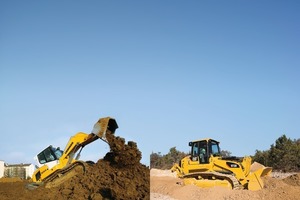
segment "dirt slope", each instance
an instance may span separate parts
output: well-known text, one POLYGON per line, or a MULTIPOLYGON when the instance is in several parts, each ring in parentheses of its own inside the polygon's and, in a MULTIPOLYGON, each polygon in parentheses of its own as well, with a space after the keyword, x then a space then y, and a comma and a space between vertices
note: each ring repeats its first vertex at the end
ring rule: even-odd
POLYGON ((220 200, 238 200, 242 199, 249 200, 259 200, 263 199, 268 200, 270 199, 275 200, 293 200, 300 199, 300 174, 295 174, 287 177, 283 179, 275 178, 268 177, 264 178, 265 185, 264 189, 259 191, 237 190, 229 190, 225 188, 220 188, 218 187, 206 189, 197 187, 192 185, 184 186, 177 183, 182 181, 177 178, 170 172, 162 170, 151 169, 150 183, 151 199, 160 199, 171 200, 175 199, 179 200, 192 199, 209 200, 213 199, 220 200))
POLYGON ((79 174, 58 186, 50 189, 42 187, 32 191, 25 188, 25 185, 29 182, 25 181, 11 182, 6 180, 1 182, 0 178, 0 199, 3 200, 14 199, 23 200, 28 199, 45 200, 86 199, 91 200, 114 199, 119 200, 124 199, 128 200, 145 199, 150 199, 150 169, 140 163, 141 153, 138 149, 136 143, 132 142, 125 143, 125 139, 118 137, 112 136, 107 138, 109 142, 111 150, 104 158, 99 160, 96 164, 87 167, 85 174, 79 174))

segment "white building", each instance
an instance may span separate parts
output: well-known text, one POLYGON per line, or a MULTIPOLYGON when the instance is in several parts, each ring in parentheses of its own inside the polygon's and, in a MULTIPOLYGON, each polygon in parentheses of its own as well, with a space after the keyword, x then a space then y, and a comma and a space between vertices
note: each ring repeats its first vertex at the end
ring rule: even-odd
POLYGON ((35 170, 35 166, 32 164, 28 164, 25 168, 27 177, 33 178, 32 177, 32 176, 35 170))
POLYGON ((5 170, 4 165, 4 161, 0 160, 0 177, 1 179, 4 175, 4 168, 5 170))
POLYGON ((3 162, 5 161, 0 161, 0 178, 4 176, 5 177, 18 177, 24 179, 31 178, 34 172, 35 168, 33 164, 22 164, 24 163, 18 164, 7 164, 3 162))

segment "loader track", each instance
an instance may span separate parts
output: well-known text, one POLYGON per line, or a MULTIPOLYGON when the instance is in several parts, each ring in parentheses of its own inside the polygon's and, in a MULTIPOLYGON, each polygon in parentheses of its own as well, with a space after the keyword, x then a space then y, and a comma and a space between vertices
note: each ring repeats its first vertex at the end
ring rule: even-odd
POLYGON ((232 186, 232 189, 235 190, 240 190, 244 189, 243 187, 236 178, 236 177, 230 174, 226 174, 218 172, 198 172, 196 173, 191 173, 187 175, 184 175, 183 178, 194 178, 198 179, 198 176, 200 176, 205 179, 212 179, 209 177, 215 177, 216 179, 225 180, 229 181, 232 186))
POLYGON ((76 169, 82 168, 83 173, 85 172, 86 164, 85 162, 81 161, 77 161, 62 169, 57 170, 52 174, 46 178, 44 179, 43 183, 44 183, 46 188, 48 188, 55 187, 59 185, 63 182, 70 178, 73 176, 71 173, 69 177, 65 176, 67 175, 73 171, 75 175, 78 172, 76 172, 76 169))

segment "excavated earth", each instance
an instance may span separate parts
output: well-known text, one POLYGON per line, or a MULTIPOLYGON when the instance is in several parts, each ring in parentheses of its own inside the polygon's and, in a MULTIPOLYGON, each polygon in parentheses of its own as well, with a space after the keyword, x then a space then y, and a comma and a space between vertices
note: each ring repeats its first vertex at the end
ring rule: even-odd
POLYGON ((150 180, 151 184, 150 188, 151 200, 184 200, 189 199, 210 200, 214 199, 215 200, 271 200, 300 200, 300 173, 289 174, 285 174, 273 173, 271 177, 264 177, 263 179, 265 186, 262 190, 257 191, 241 190, 231 190, 224 188, 217 187, 211 188, 200 188, 196 186, 192 185, 187 185, 177 184, 181 182, 181 180, 177 178, 175 174, 169 171, 165 170, 151 169, 150 176, 150 180))
POLYGON ((34 190, 30 190, 26 189, 26 185, 30 182, 26 181, 21 181, 18 179, 11 179, 4 178, 0 179, 0 199, 3 200, 14 199, 23 200, 27 199, 46 200, 84 199, 93 200, 104 200, 108 199, 123 200, 127 200, 150 199, 150 171, 148 167, 140 163, 141 157, 141 153, 138 149, 136 143, 132 142, 125 143, 125 139, 111 135, 112 136, 106 136, 110 146, 111 152, 107 153, 105 157, 93 165, 88 165, 84 174, 78 174, 60 185, 52 188, 46 188, 42 186, 34 190))

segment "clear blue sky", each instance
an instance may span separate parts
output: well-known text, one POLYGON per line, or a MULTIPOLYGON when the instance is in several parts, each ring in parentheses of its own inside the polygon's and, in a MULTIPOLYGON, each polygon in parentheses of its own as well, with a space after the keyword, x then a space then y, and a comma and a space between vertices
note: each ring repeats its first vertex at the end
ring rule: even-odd
MULTIPOLYGON (((136 141, 143 155, 142 163, 149 164, 149 156, 151 152, 167 153, 171 147, 176 146, 178 150, 189 152, 188 141, 208 137, 221 141, 221 146, 238 156, 253 155, 256 149, 265 150, 279 137, 284 134, 293 139, 300 137, 300 9, 300 1, 157 1, 12 1, 0 1, 0 121, 1 133, 0 160, 10 163, 33 162, 33 157, 50 144, 64 148, 70 136, 80 131, 90 133, 95 122, 101 117, 110 116, 115 118, 120 126, 115 135, 136 141)), ((99 140, 87 148, 82 158, 96 160, 104 155, 110 149, 99 140)))

